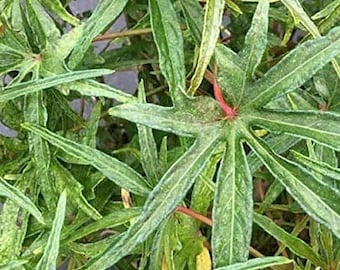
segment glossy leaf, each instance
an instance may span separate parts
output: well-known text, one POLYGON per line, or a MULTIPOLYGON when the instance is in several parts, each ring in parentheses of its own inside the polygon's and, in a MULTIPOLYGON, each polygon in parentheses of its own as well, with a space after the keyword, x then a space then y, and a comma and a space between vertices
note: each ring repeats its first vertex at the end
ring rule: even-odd
POLYGON ((26 123, 21 125, 26 129, 40 136, 50 143, 71 155, 75 156, 97 168, 99 171, 109 179, 118 185, 136 194, 145 195, 149 193, 149 188, 142 176, 141 176, 127 165, 110 156, 88 146, 79 144, 64 138, 44 128, 34 125, 26 123))

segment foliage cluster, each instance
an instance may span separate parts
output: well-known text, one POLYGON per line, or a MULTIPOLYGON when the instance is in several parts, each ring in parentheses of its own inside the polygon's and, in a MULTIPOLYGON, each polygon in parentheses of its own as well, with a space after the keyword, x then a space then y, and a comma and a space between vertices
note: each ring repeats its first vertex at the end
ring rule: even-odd
POLYGON ((187 270, 284 269, 340 269, 340 171, 338 167, 340 144, 340 26, 340 0, 256 0, 101 0, 93 11, 77 16, 70 11, 70 0, 0 0, 0 121, 18 133, 14 139, 0 135, 0 269, 57 269, 63 265, 68 269, 90 270, 113 269, 187 270), (136 95, 131 95, 104 83, 103 78, 117 70, 137 70, 140 81, 136 95), (122 13, 128 22, 128 30, 111 34, 104 34, 122 13), (111 40, 101 52, 94 49, 98 40, 111 40), (81 98, 81 112, 76 112, 71 102, 81 98), (93 108, 88 118, 82 117, 85 104, 93 108), (118 50, 109 44, 121 44, 118 50))

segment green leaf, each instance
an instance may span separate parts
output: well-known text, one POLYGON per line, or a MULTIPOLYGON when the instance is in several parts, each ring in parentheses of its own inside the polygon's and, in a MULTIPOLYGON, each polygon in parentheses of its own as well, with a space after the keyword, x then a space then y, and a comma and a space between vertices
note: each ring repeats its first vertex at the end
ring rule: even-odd
POLYGON ((251 237, 253 204, 252 191, 252 179, 247 162, 243 147, 236 129, 237 125, 228 132, 228 140, 227 147, 224 151, 224 156, 222 160, 218 174, 217 184, 214 196, 212 238, 212 247, 215 267, 219 267, 232 264, 238 262, 242 262, 247 260, 251 237))
POLYGON ((105 268, 115 264, 118 260, 131 252, 135 246, 145 240, 176 207, 181 201, 188 191, 218 145, 219 138, 219 134, 215 134, 211 129, 209 141, 205 139, 206 133, 199 138, 181 158, 177 160, 175 164, 167 171, 158 184, 150 194, 145 204, 142 215, 129 229, 125 237, 116 244, 107 249, 105 253, 89 261, 89 262, 83 269, 92 270, 99 268, 97 267, 105 268))
POLYGON ((71 24, 72 25, 78 25, 79 23, 79 19, 78 19, 68 12, 64 7, 59 0, 50 1, 48 0, 40 0, 43 6, 53 13, 60 17, 61 19, 71 24))
POLYGON ((292 263, 293 261, 285 257, 281 257, 277 256, 278 257, 267 257, 251 259, 245 262, 233 264, 233 265, 223 267, 215 269, 216 270, 250 270, 265 269, 267 268, 285 264, 292 263))
POLYGON ((145 125, 155 129, 158 129, 184 136, 192 136, 199 133, 206 127, 217 126, 221 124, 218 120, 222 120, 223 116, 221 109, 213 99, 205 97, 196 98, 191 101, 186 103, 186 107, 182 109, 177 109, 177 107, 163 107, 151 104, 125 104, 118 106, 109 109, 108 113, 111 115, 129 120, 136 123, 145 125))
POLYGON ((43 255, 37 265, 35 269, 38 270, 53 270, 57 269, 57 259, 59 251, 59 245, 60 237, 64 222, 66 206, 66 200, 67 196, 65 190, 61 195, 58 202, 57 209, 50 233, 43 255))
POLYGON ((157 48, 159 56, 160 70, 168 82, 170 94, 174 103, 180 102, 185 96, 184 92, 186 88, 185 84, 186 80, 185 73, 185 68, 182 32, 179 23, 178 24, 176 13, 172 4, 169 0, 149 0, 150 16, 151 24, 153 35, 157 48))
POLYGON ((83 33, 75 45, 71 54, 69 58, 68 65, 71 69, 75 69, 82 60, 85 54, 91 45, 93 39, 98 35, 112 22, 117 19, 121 12, 122 12, 128 1, 126 0, 113 1, 109 0, 103 0, 98 3, 96 8, 93 12, 91 16, 85 24, 83 33))
MULTIPOLYGON (((49 210, 53 213, 55 209, 57 201, 55 190, 53 182, 49 173, 49 169, 50 161, 51 156, 48 144, 40 137, 34 134, 30 133, 28 134, 29 144, 29 151, 34 160, 35 173, 38 177, 41 188, 42 194, 49 210)), ((43 100, 43 95, 42 91, 38 91, 28 95, 25 98, 25 120, 39 125, 45 126, 47 119, 47 111, 44 105, 43 100)))
POLYGON ((284 158, 279 156, 275 153, 262 141, 257 139, 249 133, 245 133, 246 138, 252 149, 263 162, 268 169, 281 183, 292 196, 309 215, 332 230, 336 236, 340 237, 340 229, 338 225, 340 222, 340 208, 338 202, 340 196, 339 192, 319 182, 310 172, 294 163, 284 158))
MULTIPOLYGON (((242 81, 241 92, 239 95, 239 101, 246 93, 245 92, 248 85, 247 81, 253 79, 256 68, 259 64, 266 48, 267 43, 268 21, 269 2, 266 0, 260 0, 255 11, 251 27, 246 36, 244 46, 242 50, 239 54, 243 60, 244 64, 244 72, 242 81)), ((236 103, 239 104, 240 102, 236 103)))
POLYGON ((333 58, 340 53, 340 26, 330 31, 328 35, 315 40, 305 42, 292 51, 277 64, 266 73, 264 77, 258 80, 249 96, 246 100, 248 104, 245 106, 261 106, 268 102, 277 94, 283 94, 292 90, 293 90, 301 85, 333 58))
POLYGON ((340 180, 340 169, 331 166, 325 162, 319 161, 313 159, 303 155, 300 153, 293 150, 291 151, 293 154, 295 159, 302 164, 307 167, 308 167, 314 171, 319 173, 325 176, 329 177, 333 179, 340 180))
POLYGON ((324 261, 314 252, 312 248, 300 239, 287 232, 277 225, 270 219, 264 216, 255 213, 253 218, 255 223, 268 233, 288 247, 292 252, 301 257, 310 260, 315 266, 319 266, 323 268, 327 268, 324 261))
POLYGON ((40 223, 44 224, 45 222, 43 218, 42 214, 39 210, 29 198, 24 195, 21 191, 9 184, 2 178, 0 176, 0 196, 4 196, 11 200, 27 211, 35 217, 40 223))
MULTIPOLYGON (((141 157, 141 162, 144 170, 148 178, 153 185, 156 185, 158 181, 161 177, 160 169, 160 165, 158 159, 157 146, 153 134, 152 129, 147 127, 143 125, 137 125, 139 142, 141 157)), ((144 82, 141 81, 138 88, 138 98, 140 103, 146 103, 146 99, 144 86, 144 82)))
POLYGON ((12 261, 4 265, 0 265, 0 270, 16 270, 21 269, 20 267, 28 262, 29 261, 21 260, 14 260, 16 261, 12 261))
POLYGON ((294 111, 286 112, 263 111, 259 113, 253 111, 249 117, 250 121, 255 125, 261 126, 273 132, 282 132, 303 138, 309 138, 323 144, 340 151, 340 124, 339 126, 340 115, 333 113, 314 111, 304 111, 298 112, 294 111))
POLYGON ((197 61, 197 65, 188 90, 188 94, 193 96, 200 85, 203 79, 203 77, 214 51, 216 44, 220 31, 220 26, 222 21, 222 17, 224 9, 224 0, 208 0, 206 4, 206 9, 204 19, 204 24, 203 29, 202 40, 200 46, 199 56, 197 61))
POLYGON ((109 229, 114 228, 118 226, 123 225, 128 222, 142 214, 142 209, 136 207, 134 208, 129 208, 118 210, 109 214, 98 220, 86 226, 79 229, 75 232, 70 235, 66 240, 68 242, 72 242, 76 240, 80 239, 92 233, 105 229, 109 229))
POLYGON ((190 33, 196 44, 196 45, 200 45, 202 37, 204 12, 198 1, 194 0, 180 0, 180 1, 182 8, 186 21, 186 23, 190 31, 190 33))
POLYGON ((79 208, 90 217, 95 220, 101 219, 102 217, 100 213, 89 203, 83 195, 82 191, 84 187, 75 179, 73 175, 56 160, 51 163, 51 168, 53 176, 54 176, 54 180, 59 191, 60 190, 65 190, 69 195, 68 201, 72 203, 79 208))
POLYGON ((44 128, 32 124, 24 123, 22 127, 40 136, 56 147, 57 147, 71 155, 77 157, 91 165, 100 171, 104 175, 119 186, 139 195, 147 195, 150 190, 143 177, 136 172, 124 163, 104 153, 85 145, 79 144, 64 138, 44 128))
POLYGON ((39 79, 18 84, 0 89, 0 102, 5 102, 16 98, 22 96, 36 92, 45 89, 53 87, 78 80, 96 77, 106 75, 113 72, 110 70, 101 69, 97 70, 74 71, 59 75, 51 76, 43 79, 39 79))
POLYGON ((218 68, 217 79, 222 91, 228 102, 235 106, 239 100, 240 90, 245 86, 241 86, 244 79, 244 74, 243 59, 229 48, 223 45, 218 44, 215 49, 215 58, 218 68))

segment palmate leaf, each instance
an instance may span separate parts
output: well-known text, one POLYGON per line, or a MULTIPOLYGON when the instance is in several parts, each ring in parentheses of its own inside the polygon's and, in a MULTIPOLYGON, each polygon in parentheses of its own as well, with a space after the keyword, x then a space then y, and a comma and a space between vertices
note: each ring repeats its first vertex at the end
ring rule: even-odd
POLYGON ((105 176, 120 186, 136 194, 147 196, 150 190, 144 178, 131 168, 124 163, 110 156, 88 146, 76 143, 70 140, 64 138, 44 128, 31 124, 21 124, 27 130, 41 137, 50 143, 71 155, 81 159, 84 162, 91 165, 99 170, 105 176))
POLYGON ((244 101, 245 107, 252 106, 258 107, 265 104, 278 94, 283 94, 295 89, 301 85, 333 58, 340 53, 340 26, 330 31, 327 36, 314 40, 305 42, 287 55, 277 64, 272 68, 259 80, 254 84, 248 96, 244 101))
POLYGON ((253 201, 252 196, 252 178, 248 166, 243 148, 238 131, 239 129, 236 123, 228 133, 228 137, 227 144, 218 174, 217 182, 214 199, 213 214, 212 243, 212 247, 214 259, 214 266, 219 267, 232 264, 236 262, 246 261, 248 257, 248 251, 250 243, 252 224, 253 201))
POLYGON ((248 132, 244 134, 253 151, 256 153, 271 173, 275 176, 306 212, 318 221, 324 224, 331 229, 336 236, 340 238, 340 229, 338 225, 340 222, 340 208, 337 202, 340 197, 340 193, 328 186, 321 183, 311 174, 306 170, 274 153, 266 144, 256 138, 248 132))
POLYGON ((101 255, 91 260, 83 269, 92 270, 99 267, 104 268, 108 267, 114 264, 120 259, 130 253, 138 243, 140 243, 146 239, 175 208, 181 201, 188 191, 216 148, 220 139, 220 134, 210 130, 205 131, 209 132, 210 140, 205 140, 206 133, 196 140, 187 152, 168 170, 154 189, 150 194, 145 204, 142 214, 129 229, 124 237, 117 243, 109 248, 101 255))

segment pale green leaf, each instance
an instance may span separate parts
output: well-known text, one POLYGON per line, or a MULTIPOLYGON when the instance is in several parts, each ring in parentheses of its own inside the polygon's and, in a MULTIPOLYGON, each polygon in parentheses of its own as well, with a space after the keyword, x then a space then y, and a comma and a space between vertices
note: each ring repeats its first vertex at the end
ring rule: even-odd
POLYGON ((88 96, 104 97, 114 99, 122 103, 132 103, 137 101, 137 99, 133 96, 129 94, 125 93, 121 90, 116 89, 108 85, 92 80, 82 80, 78 81, 74 81, 70 83, 68 83, 62 86, 62 88, 76 91, 83 95, 88 96))
MULTIPOLYGON (((137 124, 139 142, 141 157, 141 163, 146 174, 148 178, 153 185, 156 185, 158 181, 161 177, 160 165, 158 159, 157 146, 153 134, 152 129, 143 125, 137 124)), ((140 103, 146 103, 146 99, 144 86, 144 82, 141 81, 138 88, 138 98, 140 103)))
POLYGON ((316 266, 325 267, 327 268, 324 261, 316 254, 310 246, 297 237, 287 232, 277 225, 270 219, 264 216, 255 213, 253 218, 255 223, 268 233, 288 247, 292 252, 301 257, 309 260, 313 262, 316 266))
POLYGON ((75 69, 77 65, 81 62, 86 52, 91 45, 93 39, 98 35, 111 23, 120 15, 126 5, 128 1, 126 0, 119 0, 115 1, 107 0, 103 0, 98 3, 96 8, 93 12, 91 16, 85 24, 84 29, 82 35, 75 45, 71 54, 69 58, 68 64, 71 69, 75 69))
POLYGON ((244 46, 242 50, 239 54, 243 60, 244 64, 244 69, 241 88, 239 96, 239 100, 241 100, 247 88, 247 81, 253 79, 256 68, 260 62, 266 48, 267 43, 268 21, 269 2, 266 0, 260 0, 254 13, 251 27, 246 36, 244 46))
POLYGON ((204 74, 209 64, 211 58, 213 54, 220 31, 220 26, 222 21, 222 17, 224 9, 224 0, 208 0, 206 4, 206 8, 205 12, 202 38, 200 46, 199 56, 197 61, 197 65, 188 90, 188 95, 194 95, 196 91, 200 85, 203 79, 204 74))
POLYGON ((111 229, 118 226, 123 225, 128 222, 142 214, 142 208, 128 208, 115 211, 94 222, 83 227, 79 229, 75 232, 70 235, 66 240, 66 242, 72 242, 76 240, 80 239, 94 232, 106 229, 111 229))
POLYGON ((78 207, 85 213, 90 217, 95 220, 101 219, 102 217, 100 213, 89 203, 83 195, 82 191, 84 188, 70 172, 65 168, 55 159, 51 164, 50 168, 52 172, 56 186, 60 190, 66 190, 68 197, 68 201, 74 204, 74 206, 78 207))
POLYGON ((295 89, 300 86, 327 63, 340 53, 340 26, 330 31, 328 35, 315 40, 305 42, 292 51, 277 64, 272 68, 254 85, 255 89, 250 89, 251 92, 247 98, 248 105, 259 106, 263 105, 278 94, 283 94, 295 89))
POLYGON ((313 159, 303 155, 302 154, 292 150, 291 152, 292 152, 296 160, 305 166, 308 167, 314 171, 319 173, 325 176, 329 177, 333 179, 340 180, 340 169, 331 166, 325 162, 320 161, 316 160, 313 159))
POLYGON ((213 129, 209 134, 210 140, 205 139, 206 134, 196 141, 188 151, 180 158, 176 162, 164 175, 158 184, 150 194, 145 204, 142 215, 129 229, 125 237, 116 244, 107 249, 105 253, 92 260, 83 268, 89 270, 99 269, 97 267, 105 268, 115 264, 118 260, 131 252, 135 246, 145 240, 176 207, 181 201, 188 191, 208 161, 211 155, 218 146, 219 134, 214 134, 213 129))
POLYGON ((57 209, 54 220, 53 221, 52 226, 47 243, 45 247, 43 255, 37 265, 35 269, 38 270, 53 270, 57 269, 57 261, 59 250, 59 244, 61 232, 64 224, 66 205, 67 194, 65 190, 61 195, 58 202, 57 209))
POLYGON ((280 265, 292 263, 293 261, 285 257, 281 257, 277 256, 278 257, 267 257, 251 259, 245 262, 235 264, 215 269, 216 270, 251 270, 264 269, 280 265))
POLYGON ((0 270, 17 270, 21 268, 19 267, 23 267, 21 266, 25 264, 29 261, 21 260, 14 260, 16 261, 12 261, 4 265, 0 265, 0 270))
POLYGON ((185 84, 186 80, 182 32, 173 6, 170 0, 149 0, 150 18, 153 35, 157 48, 159 56, 160 70, 166 79, 169 86, 170 94, 174 103, 183 99, 186 86, 185 84))
POLYGON ((263 111, 259 113, 253 111, 248 117, 253 125, 261 126, 273 132, 282 132, 302 138, 309 138, 337 150, 340 150, 340 124, 339 126, 340 115, 333 113, 314 111, 303 111, 299 112, 293 111, 285 112, 263 111))
POLYGON ((252 186, 252 178, 248 166, 244 150, 236 129, 237 125, 231 129, 228 135, 227 147, 224 151, 224 156, 220 166, 215 193, 213 210, 212 247, 215 267, 219 267, 232 264, 238 262, 242 262, 247 260, 252 228, 252 215, 253 209, 252 186))
POLYGON ((79 24, 79 19, 78 19, 68 12, 64 7, 59 0, 49 1, 51 0, 40 0, 40 1, 44 7, 45 7, 52 12, 58 16, 63 20, 73 25, 75 25, 79 24))
POLYGON ((35 217, 40 223, 44 224, 44 220, 42 214, 38 208, 34 205, 34 203, 19 190, 13 186, 7 183, 4 179, 0 177, 0 196, 4 196, 16 203, 35 217))
POLYGON ((195 134, 201 133, 202 129, 223 124, 219 122, 223 117, 221 109, 213 99, 205 97, 202 97, 193 99, 186 103, 185 107, 182 109, 176 109, 179 107, 163 107, 152 104, 125 104, 109 109, 109 114, 118 117, 123 118, 136 123, 145 125, 155 129, 158 129, 184 136, 192 136, 195 134))
POLYGON ((126 189, 136 194, 147 196, 150 190, 144 178, 126 164, 102 152, 85 145, 79 144, 64 138, 44 128, 31 124, 26 123, 21 125, 26 129, 40 136, 56 147, 57 147, 71 155, 77 157, 93 166, 109 179, 121 187, 126 189))
POLYGON ((16 98, 22 96, 36 92, 45 89, 57 86, 66 83, 72 82, 78 80, 96 77, 110 74, 112 71, 110 70, 101 69, 97 70, 91 70, 77 71, 69 72, 64 74, 47 77, 47 78, 30 81, 3 88, 0 88, 0 102, 5 102, 16 98))
POLYGON ((245 133, 246 138, 252 149, 258 156, 266 166, 268 169, 281 183, 292 196, 309 215, 332 230, 336 236, 340 237, 340 229, 338 225, 340 222, 340 206, 338 203, 340 196, 339 192, 324 184, 319 182, 310 172, 294 163, 274 153, 266 144, 249 133, 245 133))
POLYGON ((196 44, 196 45, 200 45, 202 37, 204 12, 198 1, 194 0, 182 0, 180 1, 182 8, 186 21, 187 25, 190 31, 190 33, 196 44))

